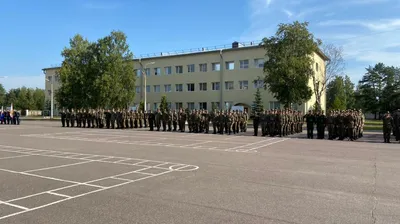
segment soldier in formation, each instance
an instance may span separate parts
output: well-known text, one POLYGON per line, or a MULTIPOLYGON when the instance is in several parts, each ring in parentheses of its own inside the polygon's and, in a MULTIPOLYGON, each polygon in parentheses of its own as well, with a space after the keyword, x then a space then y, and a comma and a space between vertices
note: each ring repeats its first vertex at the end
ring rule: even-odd
POLYGON ((303 117, 306 123, 307 129, 307 137, 312 140, 314 136, 313 132, 315 126, 317 133, 317 139, 323 139, 327 136, 324 135, 327 128, 328 134, 327 138, 330 140, 336 139, 341 140, 347 139, 353 141, 363 136, 363 130, 365 121, 365 117, 361 110, 350 109, 352 110, 332 110, 325 116, 323 111, 316 111, 314 112, 310 111, 303 117))
POLYGON ((273 137, 277 136, 281 137, 296 134, 302 132, 303 121, 303 117, 302 112, 288 109, 286 110, 274 109, 272 110, 266 110, 262 112, 255 115, 253 120, 254 130, 254 136, 258 136, 258 127, 262 128, 261 129, 261 136, 268 136, 273 137))
POLYGON ((167 110, 163 111, 158 109, 154 112, 150 111, 144 112, 131 110, 115 109, 110 110, 98 109, 84 109, 70 110, 69 109, 60 111, 62 127, 98 128, 117 129, 145 128, 149 127, 150 131, 175 131, 186 132, 186 122, 190 133, 210 133, 210 126, 213 134, 234 134, 247 131, 248 116, 246 112, 236 111, 222 111, 216 110, 210 113, 206 110, 192 110, 192 111, 180 109, 179 111, 173 110, 167 110))

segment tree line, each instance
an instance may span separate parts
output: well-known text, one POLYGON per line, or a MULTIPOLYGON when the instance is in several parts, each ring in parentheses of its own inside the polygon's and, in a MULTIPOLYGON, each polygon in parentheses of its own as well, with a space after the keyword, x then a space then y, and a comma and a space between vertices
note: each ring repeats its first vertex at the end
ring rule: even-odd
POLYGON ((23 87, 19 88, 11 89, 7 92, 1 83, 0 85, 0 109, 2 105, 4 108, 9 107, 13 104, 13 109, 24 110, 45 110, 45 94, 43 89, 35 88, 37 89, 23 87))

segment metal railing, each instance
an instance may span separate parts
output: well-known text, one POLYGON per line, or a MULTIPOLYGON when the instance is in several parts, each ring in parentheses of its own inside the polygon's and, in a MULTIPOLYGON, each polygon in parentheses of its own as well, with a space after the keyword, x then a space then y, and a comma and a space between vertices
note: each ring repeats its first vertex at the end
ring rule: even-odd
MULTIPOLYGON (((146 54, 135 55, 133 59, 137 59, 141 58, 142 59, 156 57, 169 56, 186 54, 203 52, 210 51, 227 49, 231 49, 232 47, 232 43, 230 44, 218 45, 206 47, 192 48, 188 49, 171 51, 165 52, 154 53, 146 54)), ((259 39, 258 41, 242 42, 238 42, 238 48, 242 47, 246 47, 257 46, 262 42, 259 39)))

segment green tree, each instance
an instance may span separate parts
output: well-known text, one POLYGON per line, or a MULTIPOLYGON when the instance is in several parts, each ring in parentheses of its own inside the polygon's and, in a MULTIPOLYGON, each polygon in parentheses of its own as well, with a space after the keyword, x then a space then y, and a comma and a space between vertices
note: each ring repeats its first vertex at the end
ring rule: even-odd
POLYGON ((33 93, 34 105, 34 109, 37 110, 42 110, 44 109, 45 99, 45 95, 44 90, 37 88, 36 88, 33 93))
POLYGON ((0 109, 2 105, 3 106, 7 106, 5 105, 6 101, 6 95, 7 93, 3 85, 0 83, 0 109))
POLYGON ((354 88, 354 84, 353 84, 348 76, 336 76, 327 86, 327 107, 330 109, 339 109, 341 110, 353 108, 355 105, 354 88))
POLYGON ((161 98, 161 102, 159 107, 161 111, 169 111, 169 109, 167 99, 165 95, 164 94, 161 98))
POLYGON ((314 41, 314 35, 308 31, 308 22, 301 23, 296 21, 292 24, 280 24, 275 35, 269 38, 264 38, 262 43, 267 53, 268 59, 264 64, 264 70, 265 74, 264 81, 264 87, 268 89, 276 99, 280 101, 287 109, 294 103, 300 104, 310 99, 312 95, 312 91, 308 84, 310 79, 314 73, 314 71, 312 67, 314 63, 311 56, 318 50, 318 46, 322 43, 319 41, 314 41))
POLYGON ((212 102, 212 111, 218 110, 219 109, 216 103, 214 102, 212 102))
POLYGON ((255 115, 256 113, 260 113, 264 110, 263 103, 261 96, 261 93, 260 88, 257 88, 256 93, 255 91, 254 98, 255 96, 252 106, 252 114, 255 115))
POLYGON ((144 103, 142 100, 139 105, 138 111, 142 111, 143 112, 145 108, 144 103))
POLYGON ((356 100, 355 99, 355 84, 351 81, 350 77, 346 75, 344 78, 344 92, 346 101, 345 101, 347 110, 355 107, 356 100))
POLYGON ((369 66, 366 70, 367 72, 362 78, 359 82, 358 90, 356 96, 357 101, 363 102, 361 106, 365 111, 375 114, 375 118, 379 118, 381 113, 393 110, 397 108, 400 102, 400 90, 400 69, 392 66, 387 66, 382 63, 378 63, 374 66, 369 66))
POLYGON ((63 50, 62 55, 64 58, 62 65, 58 73, 62 85, 56 93, 56 99, 61 107, 73 108, 95 108, 99 107, 118 108, 125 108, 132 103, 135 95, 135 77, 133 63, 133 56, 126 41, 126 34, 115 30, 111 34, 94 42, 91 42, 79 35, 74 36, 70 41, 70 47, 63 50))

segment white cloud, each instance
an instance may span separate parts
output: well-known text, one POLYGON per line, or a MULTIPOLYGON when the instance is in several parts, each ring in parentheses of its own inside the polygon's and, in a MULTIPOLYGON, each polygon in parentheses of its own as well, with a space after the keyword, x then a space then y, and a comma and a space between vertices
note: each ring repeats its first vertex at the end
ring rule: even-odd
POLYGON ((3 84, 4 88, 8 91, 10 89, 23 87, 24 86, 28 88, 39 88, 44 89, 45 83, 44 76, 42 75, 36 75, 34 76, 9 76, 5 78, 0 79, 0 83, 3 84))
POLYGON ((290 11, 286 9, 281 10, 286 14, 289 18, 293 16, 293 13, 290 11))
POLYGON ((353 20, 330 20, 318 23, 318 25, 323 26, 361 26, 368 29, 372 31, 387 31, 400 28, 400 19, 379 19, 381 20, 373 21, 353 20))

